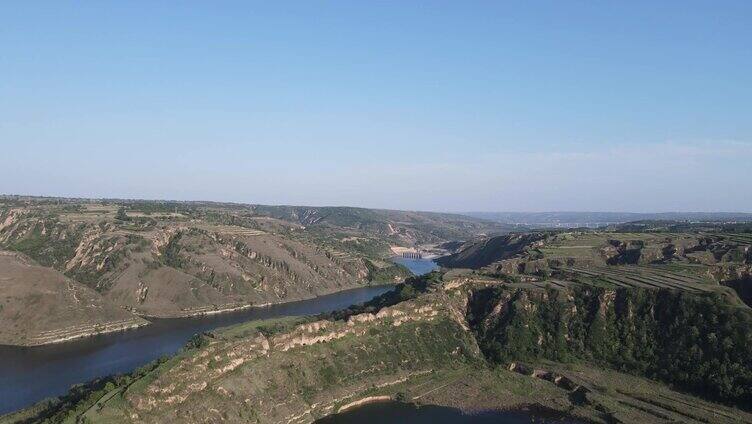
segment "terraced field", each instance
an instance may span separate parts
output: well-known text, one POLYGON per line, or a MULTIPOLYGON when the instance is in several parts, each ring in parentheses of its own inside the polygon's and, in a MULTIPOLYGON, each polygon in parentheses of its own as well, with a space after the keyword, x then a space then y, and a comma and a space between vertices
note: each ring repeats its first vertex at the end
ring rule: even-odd
POLYGON ((521 283, 527 287, 566 286, 575 283, 606 287, 638 288, 680 290, 695 294, 717 292, 736 305, 749 304, 749 276, 752 263, 752 234, 736 232, 724 233, 720 227, 717 232, 699 231, 695 233, 667 232, 576 231, 529 233, 481 240, 464 246, 463 250, 440 261, 444 266, 476 269, 475 274, 497 278, 508 283, 521 283), (520 245, 520 239, 527 244, 520 245))
POLYGON ((93 423, 206 422, 310 423, 321 417, 375 399, 398 399, 423 404, 452 406, 471 413, 494 409, 510 409, 525 406, 563 413, 589 423, 723 423, 752 422, 752 417, 743 407, 749 365, 743 355, 748 313, 732 310, 710 298, 697 303, 694 296, 660 296, 647 290, 585 290, 580 286, 562 290, 539 290, 530 286, 573 284, 555 279, 507 283, 469 272, 448 280, 437 273, 407 283, 369 303, 321 316, 247 322, 197 338, 175 357, 148 366, 132 374, 80 390, 81 395, 50 406, 42 404, 0 419, 0 424, 46 416, 93 423), (718 330, 706 320, 697 321, 693 334, 679 341, 674 315, 659 315, 647 321, 647 313, 674 305, 689 313, 675 316, 682 321, 712 311, 725 325, 718 330), (736 397, 727 399, 728 405, 714 403, 716 392, 697 390, 689 376, 728 383, 736 397), (687 344, 698 352, 699 365, 674 354, 675 339, 682 354, 687 344), (652 372, 667 369, 666 363, 674 364, 670 375, 652 372), (634 306, 629 311, 616 307, 625 300, 634 306), (663 336, 663 343, 642 343, 643 337, 651 341, 663 336), (627 367, 638 359, 640 368, 627 367), (556 360, 563 351, 567 361, 556 360), (726 342, 713 343, 715 337, 726 342))
POLYGON ((685 290, 693 293, 706 292, 713 290, 717 286, 708 279, 704 279, 684 273, 680 273, 668 270, 664 267, 652 265, 644 266, 626 265, 615 267, 592 267, 587 269, 576 267, 560 267, 555 269, 567 273, 578 274, 601 279, 616 286, 622 287, 663 288, 685 290))
MULTIPOLYGON (((732 233, 730 234, 724 234, 723 237, 728 241, 741 244, 752 245, 752 233, 732 233)), ((704 234, 709 236, 712 234, 704 234)))
POLYGON ((233 225, 197 225, 191 227, 206 231, 216 233, 227 236, 236 236, 240 237, 247 236, 258 236, 268 234, 265 232, 260 230, 244 227, 233 225))

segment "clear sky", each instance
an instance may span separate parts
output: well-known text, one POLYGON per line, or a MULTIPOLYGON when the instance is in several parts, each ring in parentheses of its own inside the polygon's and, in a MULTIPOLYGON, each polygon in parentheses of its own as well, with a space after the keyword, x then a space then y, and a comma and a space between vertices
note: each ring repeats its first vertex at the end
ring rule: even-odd
POLYGON ((0 193, 228 201, 274 204, 339 205, 428 210, 542 211, 561 210, 633 211, 752 211, 752 1, 488 1, 357 1, 289 2, 6 1, 0 3, 0 193))

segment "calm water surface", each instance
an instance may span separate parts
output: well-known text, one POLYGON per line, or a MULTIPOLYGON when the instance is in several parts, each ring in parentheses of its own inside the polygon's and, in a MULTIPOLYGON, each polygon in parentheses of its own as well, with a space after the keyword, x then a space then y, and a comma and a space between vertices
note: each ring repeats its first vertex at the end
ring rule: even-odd
POLYGON ((10 412, 30 405, 45 398, 62 395, 67 392, 71 385, 82 383, 98 377, 129 372, 161 356, 174 354, 195 334, 246 321, 287 316, 311 315, 341 309, 357 303, 364 302, 390 290, 393 286, 372 286, 345 291, 309 300, 204 317, 171 319, 154 319, 151 325, 138 329, 93 337, 77 341, 53 345, 27 348, 6 346, 0 346, 0 414, 10 412))
POLYGON ((438 265, 432 260, 428 259, 411 259, 399 257, 396 257, 391 260, 408 268, 413 274, 418 275, 422 275, 430 272, 436 269, 438 269, 438 265))
POLYGON ((427 424, 528 424, 532 422, 541 423, 577 423, 581 422, 569 418, 548 414, 534 413, 523 411, 494 411, 473 415, 465 415, 459 410, 452 408, 436 406, 417 406, 405 403, 388 401, 369 404, 318 420, 315 424, 372 424, 395 423, 427 424))

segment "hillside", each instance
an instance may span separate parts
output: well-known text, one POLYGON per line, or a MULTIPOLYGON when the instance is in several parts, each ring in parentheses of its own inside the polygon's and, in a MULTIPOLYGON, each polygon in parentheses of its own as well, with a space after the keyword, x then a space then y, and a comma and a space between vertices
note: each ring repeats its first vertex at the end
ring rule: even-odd
POLYGON ((95 382, 56 403, 45 404, 5 417, 1 422, 18 422, 47 419, 51 422, 212 422, 305 423, 372 399, 392 398, 424 404, 446 405, 472 411, 526 407, 556 411, 591 422, 603 423, 638 422, 752 422, 752 414, 713 402, 713 398, 741 407, 749 407, 752 360, 747 350, 752 313, 724 303, 723 298, 665 290, 634 288, 613 290, 584 285, 542 288, 533 285, 511 286, 503 280, 466 277, 443 279, 437 274, 414 280, 369 303, 326 316, 245 323, 196 338, 180 355, 153 364, 129 375, 95 382), (718 320, 696 320, 698 311, 718 320), (684 325, 696 325, 696 332, 683 331, 684 325), (659 333, 672 336, 661 340, 659 333))
POLYGON ((484 267, 498 261, 514 257, 521 254, 528 248, 546 236, 542 233, 516 233, 512 234, 482 239, 478 241, 469 242, 462 246, 457 253, 439 258, 435 261, 442 266, 452 268, 468 268, 475 269, 484 267))
POLYGON ((127 312, 103 298, 99 293, 68 278, 56 270, 38 265, 22 255, 12 252, 0 251, 0 282, 2 289, 0 300, 0 344, 36 345, 73 339, 94 334, 114 331, 146 325, 146 321, 127 312))
MULTIPOLYGON (((269 207, 201 202, 172 202, 4 197, 0 206, 0 249, 21 253, 57 277, 50 279, 49 285, 64 278, 79 287, 84 287, 108 305, 115 305, 122 316, 167 317, 187 316, 304 299, 369 284, 398 282, 410 274, 408 270, 391 262, 392 246, 414 247, 421 243, 441 244, 455 237, 466 239, 500 229, 497 225, 459 216, 413 212, 380 211, 352 208, 269 207)), ((49 297, 46 302, 62 304, 50 307, 69 308, 62 297, 49 297)), ((20 319, 17 330, 20 337, 34 329, 24 330, 24 321, 20 319)), ((0 295, 11 296, 10 285, 1 285, 0 295)), ((20 296, 19 305, 29 301, 21 290, 11 295, 20 296)), ((104 314, 97 319, 108 321, 108 315, 104 314)), ((60 328, 69 324, 61 319, 60 328)))
POLYGON ((466 243, 458 253, 438 259, 440 266, 452 268, 473 268, 477 275, 503 277, 513 281, 530 281, 540 285, 574 281, 608 287, 674 288, 695 292, 717 292, 752 305, 752 238, 749 233, 717 225, 711 228, 703 226, 702 230, 682 232, 652 231, 633 232, 625 231, 557 231, 514 234, 466 243))
POLYGON ((315 207, 269 206, 254 205, 250 208, 258 214, 294 222, 309 227, 313 226, 352 229, 391 241, 396 244, 410 246, 468 239, 468 235, 493 234, 507 231, 515 227, 455 214, 388 210, 345 207, 315 207))

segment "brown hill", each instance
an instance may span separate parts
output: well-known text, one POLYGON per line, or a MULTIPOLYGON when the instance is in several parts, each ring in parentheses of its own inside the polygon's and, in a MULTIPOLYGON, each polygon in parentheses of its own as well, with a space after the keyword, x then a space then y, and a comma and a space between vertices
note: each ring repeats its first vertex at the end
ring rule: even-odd
POLYGON ((365 285, 399 281, 409 274, 406 269, 389 261, 392 245, 412 247, 419 243, 441 243, 457 238, 465 239, 500 230, 499 225, 457 215, 346 208, 281 207, 189 202, 103 201, 7 197, 0 200, 0 248, 25 254, 42 266, 49 267, 90 288, 112 303, 143 316, 173 317, 209 313, 246 307, 299 300, 365 285))
POLYGON ((0 285, 2 289, 0 297, 0 344, 36 345, 67 340, 99 333, 114 331, 146 325, 146 321, 118 307, 102 298, 96 291, 75 282, 54 269, 40 266, 19 254, 0 250, 0 285))

